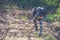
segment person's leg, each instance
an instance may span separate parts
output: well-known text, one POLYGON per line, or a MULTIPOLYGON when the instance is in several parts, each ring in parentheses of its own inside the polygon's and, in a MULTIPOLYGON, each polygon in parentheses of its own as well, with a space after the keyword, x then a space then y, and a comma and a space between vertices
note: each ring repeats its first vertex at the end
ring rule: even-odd
POLYGON ((39 35, 42 34, 42 24, 43 20, 41 20, 39 21, 40 25, 40 30, 39 35))
POLYGON ((38 31, 38 27, 36 21, 37 20, 34 20, 35 30, 36 31, 38 31))

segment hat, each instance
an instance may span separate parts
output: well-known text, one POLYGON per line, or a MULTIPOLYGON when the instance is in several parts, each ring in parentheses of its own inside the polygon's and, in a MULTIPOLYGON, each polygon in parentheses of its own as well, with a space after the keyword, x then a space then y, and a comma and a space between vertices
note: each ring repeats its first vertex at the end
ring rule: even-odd
POLYGON ((42 10, 46 8, 42 7, 37 7, 37 9, 41 9, 42 10))

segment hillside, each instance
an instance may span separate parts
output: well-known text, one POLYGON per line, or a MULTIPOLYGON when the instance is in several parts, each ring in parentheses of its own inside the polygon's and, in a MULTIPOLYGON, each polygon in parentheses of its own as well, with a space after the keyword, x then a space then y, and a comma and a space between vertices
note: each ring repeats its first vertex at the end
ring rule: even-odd
MULTIPOLYGON (((31 16, 32 14, 30 14, 31 12, 30 10, 27 11, 26 9, 24 12, 23 10, 5 10, 5 12, 2 9, 0 13, 1 15, 0 15, 0 40, 34 40, 35 39, 35 40, 40 40, 41 39, 41 40, 45 40, 46 38, 45 36, 52 35, 53 37, 56 37, 57 40, 59 40, 60 39, 60 36, 59 35, 60 35, 60 29, 59 28, 60 28, 60 22, 52 22, 52 23, 48 23, 44 21, 43 23, 43 34, 42 37, 38 37, 38 34, 36 34, 36 32, 34 31, 34 24, 33 24, 33 21, 32 18, 31 18, 32 16, 31 16), (28 17, 28 19, 25 19, 25 16, 28 17), (27 16, 30 15, 30 16, 27 16), (29 18, 29 17, 31 17, 29 18), (24 16, 24 17, 23 16, 24 16), (22 18, 23 18, 23 19, 22 18), (58 31, 57 30, 58 30, 58 31)), ((39 23, 37 23, 39 25, 39 23)))

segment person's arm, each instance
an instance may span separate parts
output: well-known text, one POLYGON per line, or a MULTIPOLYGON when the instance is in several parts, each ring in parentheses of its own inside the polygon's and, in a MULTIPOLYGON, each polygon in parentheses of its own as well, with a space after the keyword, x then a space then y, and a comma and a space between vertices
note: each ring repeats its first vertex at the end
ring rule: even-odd
POLYGON ((38 16, 39 12, 37 12, 34 17, 36 18, 38 16))
POLYGON ((33 17, 34 11, 34 7, 31 12, 32 13, 32 17, 33 17))

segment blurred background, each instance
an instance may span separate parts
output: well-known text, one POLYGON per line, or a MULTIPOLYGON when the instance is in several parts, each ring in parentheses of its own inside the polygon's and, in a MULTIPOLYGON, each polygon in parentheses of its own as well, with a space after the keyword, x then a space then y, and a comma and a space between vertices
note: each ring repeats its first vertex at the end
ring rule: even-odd
MULTIPOLYGON (((29 39, 34 40, 33 39, 35 37, 32 37, 33 38, 31 39, 31 36, 30 38, 31 35, 29 34, 34 34, 32 35, 33 36, 35 35, 36 39, 35 40, 37 39, 40 40, 60 40, 60 0, 0 0, 0 40, 25 40, 24 38, 26 38, 24 36, 28 37, 27 38, 26 40, 29 40, 29 39), (36 33, 31 31, 34 30, 34 26, 32 12, 32 8, 37 7, 39 7, 39 6, 43 7, 41 6, 48 8, 46 9, 51 10, 49 12, 44 19, 43 26, 43 34, 41 37, 37 37, 36 35, 38 34, 35 34, 36 33), (23 38, 22 39, 18 39, 21 38, 23 38), (23 30, 22 31, 22 29, 23 29, 23 30), (15 31, 16 31, 16 32, 15 33, 15 31), (27 32, 27 33, 26 34, 26 32, 27 32), (18 38, 17 39, 17 37, 18 37, 18 38), (23 34, 24 34, 24 35, 23 35, 23 34)), ((39 24, 38 22, 37 24, 39 24)))

